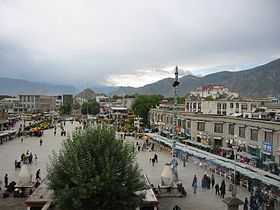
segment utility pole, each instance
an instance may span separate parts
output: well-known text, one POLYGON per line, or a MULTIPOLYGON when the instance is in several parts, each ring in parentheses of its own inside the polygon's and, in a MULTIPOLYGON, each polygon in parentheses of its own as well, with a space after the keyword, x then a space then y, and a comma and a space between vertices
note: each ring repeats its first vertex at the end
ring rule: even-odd
POLYGON ((178 98, 177 93, 177 86, 179 85, 178 76, 178 68, 176 65, 175 70, 175 80, 173 84, 174 99, 173 106, 173 120, 172 135, 173 133, 172 137, 173 143, 172 147, 173 155, 177 155, 175 153, 177 137, 176 129, 177 121, 177 96, 178 98))

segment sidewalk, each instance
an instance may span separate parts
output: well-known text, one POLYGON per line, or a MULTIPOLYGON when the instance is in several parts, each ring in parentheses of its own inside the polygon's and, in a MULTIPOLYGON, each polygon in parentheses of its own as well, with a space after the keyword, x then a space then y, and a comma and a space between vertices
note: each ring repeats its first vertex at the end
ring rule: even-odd
MULTIPOLYGON (((216 210, 224 210, 228 208, 220 196, 216 196, 214 188, 209 189, 205 189, 201 188, 201 182, 202 176, 206 173, 211 176, 213 172, 207 171, 199 166, 187 162, 185 167, 183 167, 183 161, 178 159, 179 164, 178 167, 179 180, 182 182, 188 195, 184 198, 160 198, 160 210, 171 210, 176 205, 180 206, 182 209, 195 210, 199 209, 216 210), (193 177, 196 173, 198 180, 198 186, 196 195, 193 193, 193 189, 191 186, 193 177)), ((157 151, 152 152, 144 151, 139 151, 137 154, 137 159, 139 163, 142 168, 144 174, 146 174, 152 183, 156 186, 161 182, 160 176, 165 164, 166 163, 171 161, 171 155, 165 152, 157 151), (150 161, 154 154, 158 155, 159 162, 153 167, 150 161)), ((244 201, 246 196, 249 200, 250 195, 246 188, 237 186, 237 197, 244 201)), ((231 192, 228 191, 230 182, 226 178, 226 193, 225 197, 231 196, 231 192)), ((220 184, 223 179, 220 175, 214 174, 216 183, 220 184)), ((136 143, 135 138, 131 137, 126 137, 131 144, 136 143)), ((243 210, 243 206, 240 206, 239 210, 243 210)))

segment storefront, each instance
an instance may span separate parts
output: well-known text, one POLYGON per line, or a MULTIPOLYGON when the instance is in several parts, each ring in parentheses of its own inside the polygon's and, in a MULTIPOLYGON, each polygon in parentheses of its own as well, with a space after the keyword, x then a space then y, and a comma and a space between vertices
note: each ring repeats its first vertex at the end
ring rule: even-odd
POLYGON ((247 148, 247 152, 249 157, 253 157, 255 158, 250 158, 249 165, 256 167, 260 167, 260 159, 259 161, 260 155, 260 148, 259 150, 258 146, 253 145, 249 144, 247 148))

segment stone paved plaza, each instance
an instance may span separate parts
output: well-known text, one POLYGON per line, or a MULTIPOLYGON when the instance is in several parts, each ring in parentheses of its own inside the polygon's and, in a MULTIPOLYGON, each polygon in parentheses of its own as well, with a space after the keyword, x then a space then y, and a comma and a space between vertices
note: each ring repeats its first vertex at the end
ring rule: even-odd
MULTIPOLYGON (((33 154, 37 154, 38 158, 37 163, 33 163, 30 167, 34 178, 36 172, 40 167, 42 177, 46 177, 46 164, 48 163, 49 157, 53 150, 58 151, 61 146, 61 141, 67 137, 60 137, 60 128, 57 128, 57 136, 54 136, 53 129, 44 131, 43 144, 41 147, 39 141, 40 137, 26 137, 22 143, 18 138, 7 142, 0 146, 0 180, 3 181, 5 173, 8 173, 9 181, 15 180, 17 183, 19 170, 15 170, 14 165, 15 159, 20 159, 20 155, 27 150, 31 151, 33 154)), ((160 210, 171 210, 176 205, 180 206, 183 209, 195 210, 197 209, 220 210, 227 209, 221 197, 215 195, 213 189, 208 190, 201 188, 201 179, 204 173, 208 173, 211 177, 211 173, 196 165, 190 163, 186 163, 186 167, 183 167, 183 162, 179 161, 178 171, 180 180, 183 184, 187 192, 187 196, 184 198, 160 198, 160 210), (198 185, 197 194, 194 194, 191 185, 194 173, 198 176, 198 185)), ((156 186, 160 183, 160 176, 166 162, 170 162, 171 156, 165 152, 155 151, 157 152, 140 151, 137 155, 137 159, 143 170, 143 174, 147 174, 151 182, 156 186), (149 160, 156 153, 159 158, 159 162, 153 167, 149 160)), ((6 199, 0 198, 0 210, 21 210, 26 209, 24 202, 24 199, 16 199, 11 197, 6 199)), ((249 192, 243 187, 237 187, 238 194, 237 196, 244 201, 245 196, 249 198, 249 192)), ((67 122, 65 127, 67 132, 71 132, 75 127, 80 125, 74 121, 74 124, 67 122)), ((136 142, 133 137, 127 137, 127 141, 132 144, 136 142)), ((222 177, 215 174, 216 182, 221 183, 222 177)), ((231 196, 229 190, 225 196, 231 196)), ((227 183, 227 190, 230 183, 226 179, 227 183)))
MULTIPOLYGON (((211 188, 210 190, 201 188, 201 180, 202 176, 206 173, 211 176, 213 174, 211 172, 204 169, 199 166, 187 162, 185 167, 183 167, 183 161, 178 160, 179 164, 178 167, 179 181, 182 182, 187 192, 187 196, 184 198, 177 197, 167 198, 160 198, 160 210, 172 210, 175 205, 177 205, 183 209, 181 210, 195 210, 199 209, 218 210, 224 210, 227 208, 221 197, 215 195, 215 191, 211 188), (194 174, 196 174, 198 179, 198 186, 196 195, 193 193, 193 189, 191 185, 194 174)), ((160 183, 160 176, 165 164, 166 163, 171 161, 171 156, 165 152, 157 151, 153 152, 145 151, 141 151, 137 153, 137 158, 143 170, 143 173, 147 175, 150 180, 150 182, 156 186, 160 183), (157 164, 153 167, 150 161, 154 154, 157 154, 159 160, 157 164)), ((247 190, 243 187, 237 186, 237 197, 244 201, 245 197, 251 197, 247 190)), ((225 197, 231 196, 231 192, 228 191, 229 182, 230 181, 226 180, 227 191, 225 197)), ((215 180, 220 184, 223 178, 219 175, 215 175, 215 180)), ((131 137, 128 137, 130 142, 134 142, 135 144, 135 139, 131 137)), ((239 210, 243 209, 243 206, 240 206, 239 210)))

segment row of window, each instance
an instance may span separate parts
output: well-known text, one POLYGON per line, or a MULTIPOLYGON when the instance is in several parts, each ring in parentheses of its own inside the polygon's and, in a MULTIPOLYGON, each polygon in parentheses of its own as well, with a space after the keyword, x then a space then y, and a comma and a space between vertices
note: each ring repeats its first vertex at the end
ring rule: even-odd
MULTIPOLYGON (((250 138, 250 139, 254 141, 258 141, 258 129, 251 129, 250 138)), ((215 123, 214 126, 214 132, 219 133, 223 133, 223 124, 221 123, 215 123)), ((245 127, 239 126, 238 129, 238 133, 239 137, 245 138, 245 127)), ((265 131, 265 141, 269 141, 271 142, 273 141, 273 137, 272 132, 269 132, 265 131)), ((205 131, 205 122, 197 122, 197 130, 200 131, 205 131)), ((233 135, 234 135, 234 131, 235 127, 234 124, 229 124, 228 127, 228 134, 233 135)))
POLYGON ((34 98, 36 97, 33 96, 20 96, 20 101, 23 102, 34 102, 34 98))

